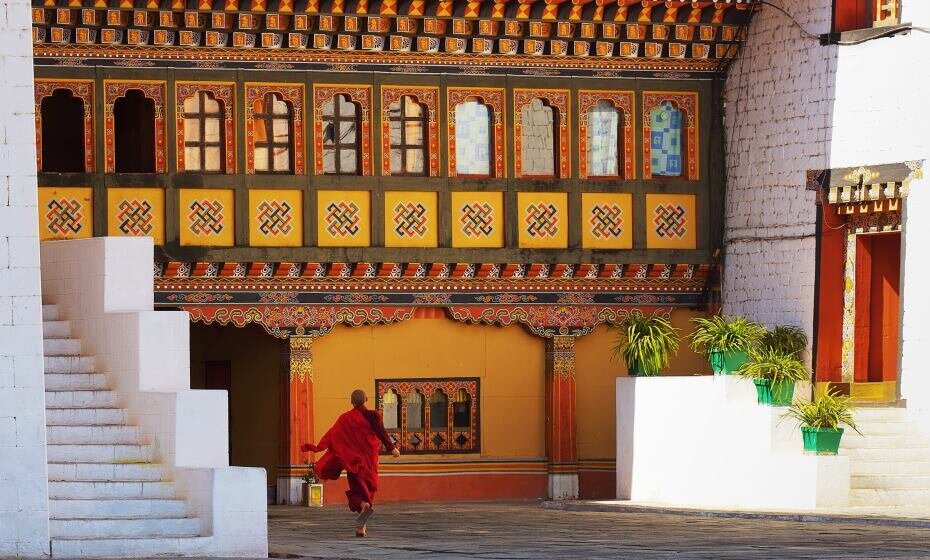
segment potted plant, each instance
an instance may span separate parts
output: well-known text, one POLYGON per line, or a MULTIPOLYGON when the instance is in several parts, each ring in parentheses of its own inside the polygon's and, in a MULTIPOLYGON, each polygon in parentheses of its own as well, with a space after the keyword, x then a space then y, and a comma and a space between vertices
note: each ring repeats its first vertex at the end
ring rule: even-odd
POLYGON ((747 362, 742 365, 738 371, 739 376, 753 379, 756 389, 759 404, 774 406, 790 406, 792 402, 795 382, 809 379, 809 374, 807 368, 795 355, 787 354, 782 351, 769 348, 762 348, 751 351, 747 362))
POLYGON ((801 426, 801 429, 805 452, 821 455, 837 455, 839 446, 844 430, 840 425, 846 425, 861 435, 856 425, 852 412, 850 397, 841 395, 828 385, 816 391, 813 400, 806 402, 796 402, 782 416, 796 419, 801 426))
POLYGON ((668 364, 670 356, 677 353, 679 345, 678 330, 666 318, 656 315, 645 315, 635 310, 618 324, 618 337, 613 349, 614 356, 623 357, 630 376, 657 376, 668 364))
POLYGON ((303 481, 302 488, 302 499, 301 503, 305 507, 322 505, 322 485, 316 475, 313 463, 307 463, 306 467, 306 471, 301 477, 303 481))
POLYGON ((800 359, 803 352, 807 349, 808 339, 806 334, 800 327, 794 326, 776 326, 773 330, 765 333, 762 337, 760 345, 763 347, 769 348, 793 355, 800 359))
POLYGON ((751 322, 741 317, 730 317, 718 315, 708 318, 695 318, 691 320, 696 326, 695 331, 690 335, 691 341, 690 346, 696 352, 707 355, 715 374, 733 374, 747 361, 749 351, 756 347, 766 332, 760 323, 751 322))

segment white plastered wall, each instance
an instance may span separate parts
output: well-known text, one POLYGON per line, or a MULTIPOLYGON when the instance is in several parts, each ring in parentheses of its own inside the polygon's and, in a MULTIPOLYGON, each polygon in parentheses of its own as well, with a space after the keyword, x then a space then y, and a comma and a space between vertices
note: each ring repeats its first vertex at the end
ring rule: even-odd
POLYGON ((49 533, 44 390, 35 151, 30 3, 25 0, 0 0, 0 143, 0 556, 40 557, 49 555, 49 533))

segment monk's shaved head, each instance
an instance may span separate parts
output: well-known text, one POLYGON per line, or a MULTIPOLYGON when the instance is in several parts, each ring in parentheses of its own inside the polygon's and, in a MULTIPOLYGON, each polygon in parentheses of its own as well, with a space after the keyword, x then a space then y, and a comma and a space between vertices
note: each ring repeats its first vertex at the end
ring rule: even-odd
POLYGON ((364 404, 367 400, 367 395, 362 389, 357 389, 352 392, 350 399, 353 406, 359 406, 364 404))

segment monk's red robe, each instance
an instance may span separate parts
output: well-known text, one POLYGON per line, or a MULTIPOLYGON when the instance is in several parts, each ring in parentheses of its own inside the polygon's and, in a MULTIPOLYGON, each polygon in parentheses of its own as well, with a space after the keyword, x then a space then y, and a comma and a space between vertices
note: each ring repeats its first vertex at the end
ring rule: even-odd
POLYGON ((388 450, 393 449, 394 445, 383 426, 383 422, 377 412, 368 410, 362 405, 342 414, 317 445, 307 444, 301 448, 305 451, 321 452, 326 450, 325 454, 316 461, 315 472, 322 480, 336 480, 341 476, 342 470, 346 471, 350 489, 346 492, 350 510, 359 512, 364 501, 373 504, 373 498, 378 488, 379 443, 383 443, 388 450))

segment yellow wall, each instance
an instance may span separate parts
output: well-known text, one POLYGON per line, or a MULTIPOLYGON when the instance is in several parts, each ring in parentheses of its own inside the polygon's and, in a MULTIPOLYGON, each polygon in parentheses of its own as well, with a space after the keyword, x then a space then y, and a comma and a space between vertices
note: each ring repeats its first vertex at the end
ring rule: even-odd
POLYGON ((263 328, 253 325, 244 328, 191 324, 191 370, 192 388, 202 388, 204 384, 204 365, 206 361, 230 360, 232 376, 230 402, 231 455, 230 460, 231 465, 263 467, 267 470, 268 484, 275 484, 279 455, 281 411, 280 403, 281 359, 287 348, 287 342, 266 334, 263 328))
POLYGON ((545 392, 545 369, 544 342, 518 326, 502 327, 463 324, 444 318, 415 318, 398 324, 355 327, 340 327, 314 342, 314 434, 318 439, 341 413, 349 409, 349 396, 352 390, 360 387, 370 394, 369 406, 374 406, 374 379, 408 378, 480 377, 480 397, 481 457, 536 458, 545 456, 544 406, 545 392))
MULTIPOLYGON (((613 359, 611 349, 615 342, 617 332, 601 324, 594 332, 576 341, 576 395, 578 452, 579 458, 615 458, 615 383, 617 376, 627 376, 626 367, 621 358, 613 359)), ((690 350, 687 339, 682 338, 678 355, 671 360, 669 368, 662 375, 687 375, 712 373, 705 357, 694 353, 690 350)), ((675 310, 671 317, 673 325, 681 330, 680 335, 684 337, 694 330, 689 318, 706 315, 704 313, 687 310, 675 310)))

